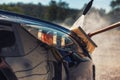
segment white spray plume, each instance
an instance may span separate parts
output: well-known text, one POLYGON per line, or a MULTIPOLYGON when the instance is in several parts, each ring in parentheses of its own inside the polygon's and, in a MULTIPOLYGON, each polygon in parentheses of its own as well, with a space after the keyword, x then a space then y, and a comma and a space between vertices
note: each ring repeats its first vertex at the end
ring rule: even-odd
POLYGON ((81 17, 80 16, 76 22, 75 20, 75 22, 70 29, 71 30, 72 30, 78 27, 83 27, 84 19, 85 16, 83 14, 81 17))
POLYGON ((110 19, 107 19, 107 16, 101 16, 101 14, 97 11, 93 11, 87 15, 86 16, 84 21, 84 25, 83 29, 84 29, 86 33, 93 32, 102 28, 111 24, 109 23, 111 22, 110 19))
MULTIPOLYGON (((120 67, 120 65, 117 63, 120 63, 120 49, 119 45, 120 47, 119 41, 120 43, 120 35, 119 37, 120 33, 119 30, 110 30, 110 31, 97 35, 96 36, 92 38, 94 42, 98 45, 98 49, 97 47, 92 55, 93 59, 94 64, 95 62, 96 68, 96 79, 99 80, 105 80, 103 79, 110 80, 116 80, 120 78, 118 74, 120 73, 119 69, 120 67), (117 76, 119 77, 116 77, 117 76)), ((111 24, 111 19, 105 15, 100 15, 102 14, 97 11, 92 11, 92 12, 87 15, 86 15, 85 19, 82 19, 81 17, 75 22, 71 28, 72 29, 80 26, 82 21, 83 22, 85 23, 83 25, 82 23, 82 27, 85 31, 86 32, 93 32, 102 28, 111 24), (77 23, 79 22, 80 24, 77 23)), ((71 74, 75 74, 71 76, 73 77, 77 75, 81 73, 78 72, 71 72, 71 74)), ((76 68, 76 71, 78 71, 81 69, 76 68)))

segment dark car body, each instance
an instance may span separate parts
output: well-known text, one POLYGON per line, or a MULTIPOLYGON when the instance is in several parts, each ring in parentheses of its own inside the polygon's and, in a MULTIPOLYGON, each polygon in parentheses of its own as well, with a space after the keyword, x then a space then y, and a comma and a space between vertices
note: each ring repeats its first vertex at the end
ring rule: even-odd
POLYGON ((94 73, 94 66, 89 52, 86 48, 86 46, 83 40, 73 32, 70 30, 61 26, 45 21, 35 18, 27 16, 9 12, 5 11, 0 11, 0 31, 1 35, 0 37, 1 41, 0 52, 0 79, 5 80, 94 80, 95 76, 94 73), (15 35, 11 37, 10 34, 13 35, 11 34, 15 35), (4 37, 7 35, 6 39, 4 37), (2 43, 6 43, 4 44, 2 46, 2 43))

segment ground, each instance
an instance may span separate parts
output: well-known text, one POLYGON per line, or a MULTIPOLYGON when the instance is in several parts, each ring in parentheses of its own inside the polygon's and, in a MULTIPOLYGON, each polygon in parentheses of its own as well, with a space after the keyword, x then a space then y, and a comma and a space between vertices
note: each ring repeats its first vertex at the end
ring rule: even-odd
POLYGON ((94 36, 93 39, 96 43, 98 46, 95 50, 92 55, 93 59, 94 64, 95 62, 96 68, 96 80, 120 80, 120 46, 119 48, 120 44, 120 30, 119 30, 113 29, 115 30, 111 30, 107 32, 94 36))

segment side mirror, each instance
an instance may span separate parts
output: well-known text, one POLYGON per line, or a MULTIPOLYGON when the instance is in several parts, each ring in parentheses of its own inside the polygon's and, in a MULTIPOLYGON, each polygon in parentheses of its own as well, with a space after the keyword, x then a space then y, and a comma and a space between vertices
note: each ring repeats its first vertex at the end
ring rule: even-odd
POLYGON ((13 32, 12 31, 0 30, 0 50, 2 48, 9 47, 13 46, 15 43, 15 37, 13 32))

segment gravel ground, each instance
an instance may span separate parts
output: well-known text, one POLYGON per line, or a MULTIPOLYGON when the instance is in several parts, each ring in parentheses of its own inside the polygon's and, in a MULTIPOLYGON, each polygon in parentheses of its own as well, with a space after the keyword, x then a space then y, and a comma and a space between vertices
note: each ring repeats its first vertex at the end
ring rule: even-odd
POLYGON ((95 50, 93 54, 92 53, 93 60, 96 66, 96 80, 120 80, 120 46, 119 48, 120 44, 120 30, 113 30, 106 32, 95 36, 94 38, 93 36, 93 39, 96 43, 98 46, 95 50))

